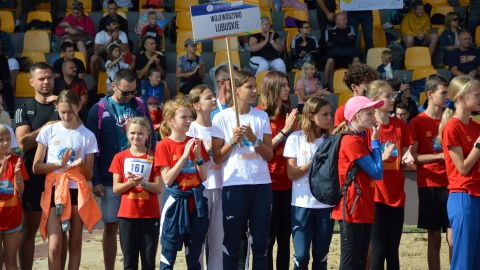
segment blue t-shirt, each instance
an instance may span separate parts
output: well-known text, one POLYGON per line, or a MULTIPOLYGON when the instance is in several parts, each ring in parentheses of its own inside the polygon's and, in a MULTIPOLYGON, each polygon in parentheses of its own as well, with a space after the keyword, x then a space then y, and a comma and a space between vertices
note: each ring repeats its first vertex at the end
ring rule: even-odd
POLYGON ((221 109, 218 105, 219 105, 219 102, 217 102, 217 109, 216 108, 213 112, 212 110, 211 117, 212 122, 215 115, 216 114, 228 108, 227 105, 221 104, 220 107, 221 105, 221 109))
POLYGON ((131 118, 135 117, 135 111, 131 107, 130 102, 124 103, 118 103, 114 101, 110 96, 107 101, 111 103, 115 113, 114 117, 115 117, 116 121, 117 143, 117 147, 118 151, 122 151, 128 148, 128 140, 126 132, 126 126, 128 122, 131 118))
POLYGON ((155 87, 151 85, 149 80, 143 80, 141 84, 141 98, 146 105, 147 103, 147 99, 151 96, 155 97, 157 98, 159 103, 162 103, 164 96, 165 86, 164 82, 160 82, 160 84, 156 86, 155 87))

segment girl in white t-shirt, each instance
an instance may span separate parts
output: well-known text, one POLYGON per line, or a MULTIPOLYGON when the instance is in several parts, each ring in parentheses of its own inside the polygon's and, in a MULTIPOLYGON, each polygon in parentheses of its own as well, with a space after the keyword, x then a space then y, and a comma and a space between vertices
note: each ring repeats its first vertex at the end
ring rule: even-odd
POLYGON ((287 170, 289 178, 293 181, 292 192, 292 235, 295 254, 294 253, 295 262, 294 269, 308 269, 310 249, 310 245, 312 245, 313 269, 326 269, 327 265, 327 257, 333 232, 334 220, 330 218, 332 212, 333 206, 322 204, 313 197, 310 191, 308 176, 308 170, 312 159, 318 147, 329 134, 332 121, 331 110, 331 106, 325 99, 318 97, 312 97, 305 103, 300 124, 300 130, 293 133, 288 137, 284 150, 284 155, 287 159, 287 170))
POLYGON ((222 201, 224 237, 223 244, 223 269, 238 269, 240 243, 248 220, 251 234, 253 239, 252 245, 253 263, 253 269, 267 269, 267 242, 272 200, 272 192, 271 181, 267 161, 273 158, 271 130, 268 115, 263 111, 250 107, 249 103, 254 103, 257 97, 256 82, 254 75, 246 70, 239 70, 234 73, 234 81, 239 121, 239 128, 237 125, 235 107, 230 107, 215 115, 212 126, 212 147, 214 163, 222 164, 223 174, 223 192, 222 201))
MULTIPOLYGON (((58 95, 56 108, 62 121, 42 127, 37 137, 38 145, 33 164, 34 174, 67 173, 76 177, 80 174, 84 177, 83 181, 92 179, 93 171, 94 154, 98 151, 97 142, 94 134, 81 123, 78 113, 81 108, 79 95, 71 90, 65 90, 58 95)), ((90 224, 91 219, 101 216, 98 207, 89 212, 87 216, 80 216, 78 209, 80 205, 78 198, 80 198, 79 194, 91 194, 90 186, 80 180, 75 181, 69 178, 68 183, 71 209, 70 230, 57 214, 55 202, 55 188, 47 187, 42 197, 42 201, 50 199, 45 196, 52 189, 52 194, 50 202, 50 209, 42 209, 49 211, 46 227, 46 232, 48 236, 48 246, 49 252, 48 261, 49 269, 60 269, 63 264, 61 259, 63 238, 67 237, 65 233, 68 229, 68 244, 69 260, 68 269, 79 269, 81 257, 82 233, 84 224, 90 224)), ((94 202, 93 198, 88 199, 94 202)), ((84 205, 88 205, 86 200, 84 205)), ((64 205, 63 209, 68 208, 64 205)))
POLYGON ((211 142, 211 135, 212 123, 210 115, 217 107, 217 101, 214 93, 209 86, 203 84, 193 87, 189 94, 189 100, 195 112, 196 118, 190 126, 187 136, 201 139, 210 157, 210 161, 205 163, 207 170, 207 179, 203 184, 205 187, 204 195, 208 200, 208 215, 209 219, 208 236, 208 257, 206 261, 209 269, 222 269, 223 249, 222 251, 223 233, 223 226, 222 203, 221 197, 222 195, 222 166, 214 163, 212 159, 211 142))
POLYGON ((129 69, 133 71, 135 65, 132 57, 132 63, 128 64, 124 62, 125 56, 127 53, 121 51, 120 47, 116 44, 112 44, 108 47, 107 54, 107 61, 105 65, 107 75, 108 75, 106 82, 107 93, 112 93, 112 85, 113 79, 117 71, 121 69, 129 69))

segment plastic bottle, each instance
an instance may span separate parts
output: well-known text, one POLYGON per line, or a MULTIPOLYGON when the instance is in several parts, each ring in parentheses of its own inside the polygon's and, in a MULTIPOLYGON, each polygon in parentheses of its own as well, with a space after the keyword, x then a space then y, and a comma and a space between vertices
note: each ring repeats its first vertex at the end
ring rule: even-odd
POLYGON ((407 82, 407 75, 408 74, 404 73, 403 78, 403 82, 407 82))
POLYGON ((52 41, 51 44, 51 51, 52 53, 56 53, 57 51, 57 43, 54 41, 52 41))

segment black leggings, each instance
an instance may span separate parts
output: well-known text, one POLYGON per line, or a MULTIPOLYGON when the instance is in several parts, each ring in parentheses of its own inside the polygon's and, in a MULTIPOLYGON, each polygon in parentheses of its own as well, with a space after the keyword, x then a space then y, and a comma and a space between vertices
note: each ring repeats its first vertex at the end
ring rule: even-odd
POLYGON ((270 223, 270 227, 268 243, 267 261, 269 270, 273 270, 273 247, 276 241, 278 247, 276 257, 276 270, 289 270, 290 254, 291 219, 291 206, 292 190, 272 190, 272 213, 270 223))
POLYGON ((365 270, 366 266, 366 263, 370 241, 372 226, 372 224, 362 223, 351 223, 339 221, 340 227, 341 247, 340 270, 365 270), (345 229, 346 233, 343 233, 345 229))
POLYGON ((404 219, 404 207, 394 207, 379 203, 375 203, 375 222, 373 226, 371 239, 372 245, 372 249, 371 270, 379 270, 384 269, 385 259, 387 263, 387 270, 393 270, 400 269, 399 262, 399 247, 402 234, 404 219))

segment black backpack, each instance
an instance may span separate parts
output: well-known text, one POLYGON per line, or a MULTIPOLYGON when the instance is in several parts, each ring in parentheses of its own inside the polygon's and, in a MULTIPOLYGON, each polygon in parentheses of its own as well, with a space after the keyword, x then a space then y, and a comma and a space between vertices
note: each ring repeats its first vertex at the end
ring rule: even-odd
MULTIPOLYGON (((348 171, 344 185, 340 188, 338 173, 338 155, 341 141, 344 135, 350 136, 355 134, 348 133, 330 136, 321 143, 314 155, 308 172, 309 185, 312 194, 319 202, 334 206, 339 203, 342 196, 346 198, 348 188, 353 182, 357 195, 351 208, 350 214, 353 213, 356 203, 361 195, 361 190, 356 180, 356 175, 360 167, 354 163, 353 167, 348 171)), ((343 204, 343 220, 345 220, 346 214, 346 206, 347 200, 345 198, 343 204)), ((346 232, 344 227, 345 236, 346 238, 346 232)))
POLYGON ((409 0, 403 0, 403 8, 401 9, 391 9, 389 13, 389 20, 392 25, 400 25, 402 21, 405 16, 412 8, 412 2, 409 0))

